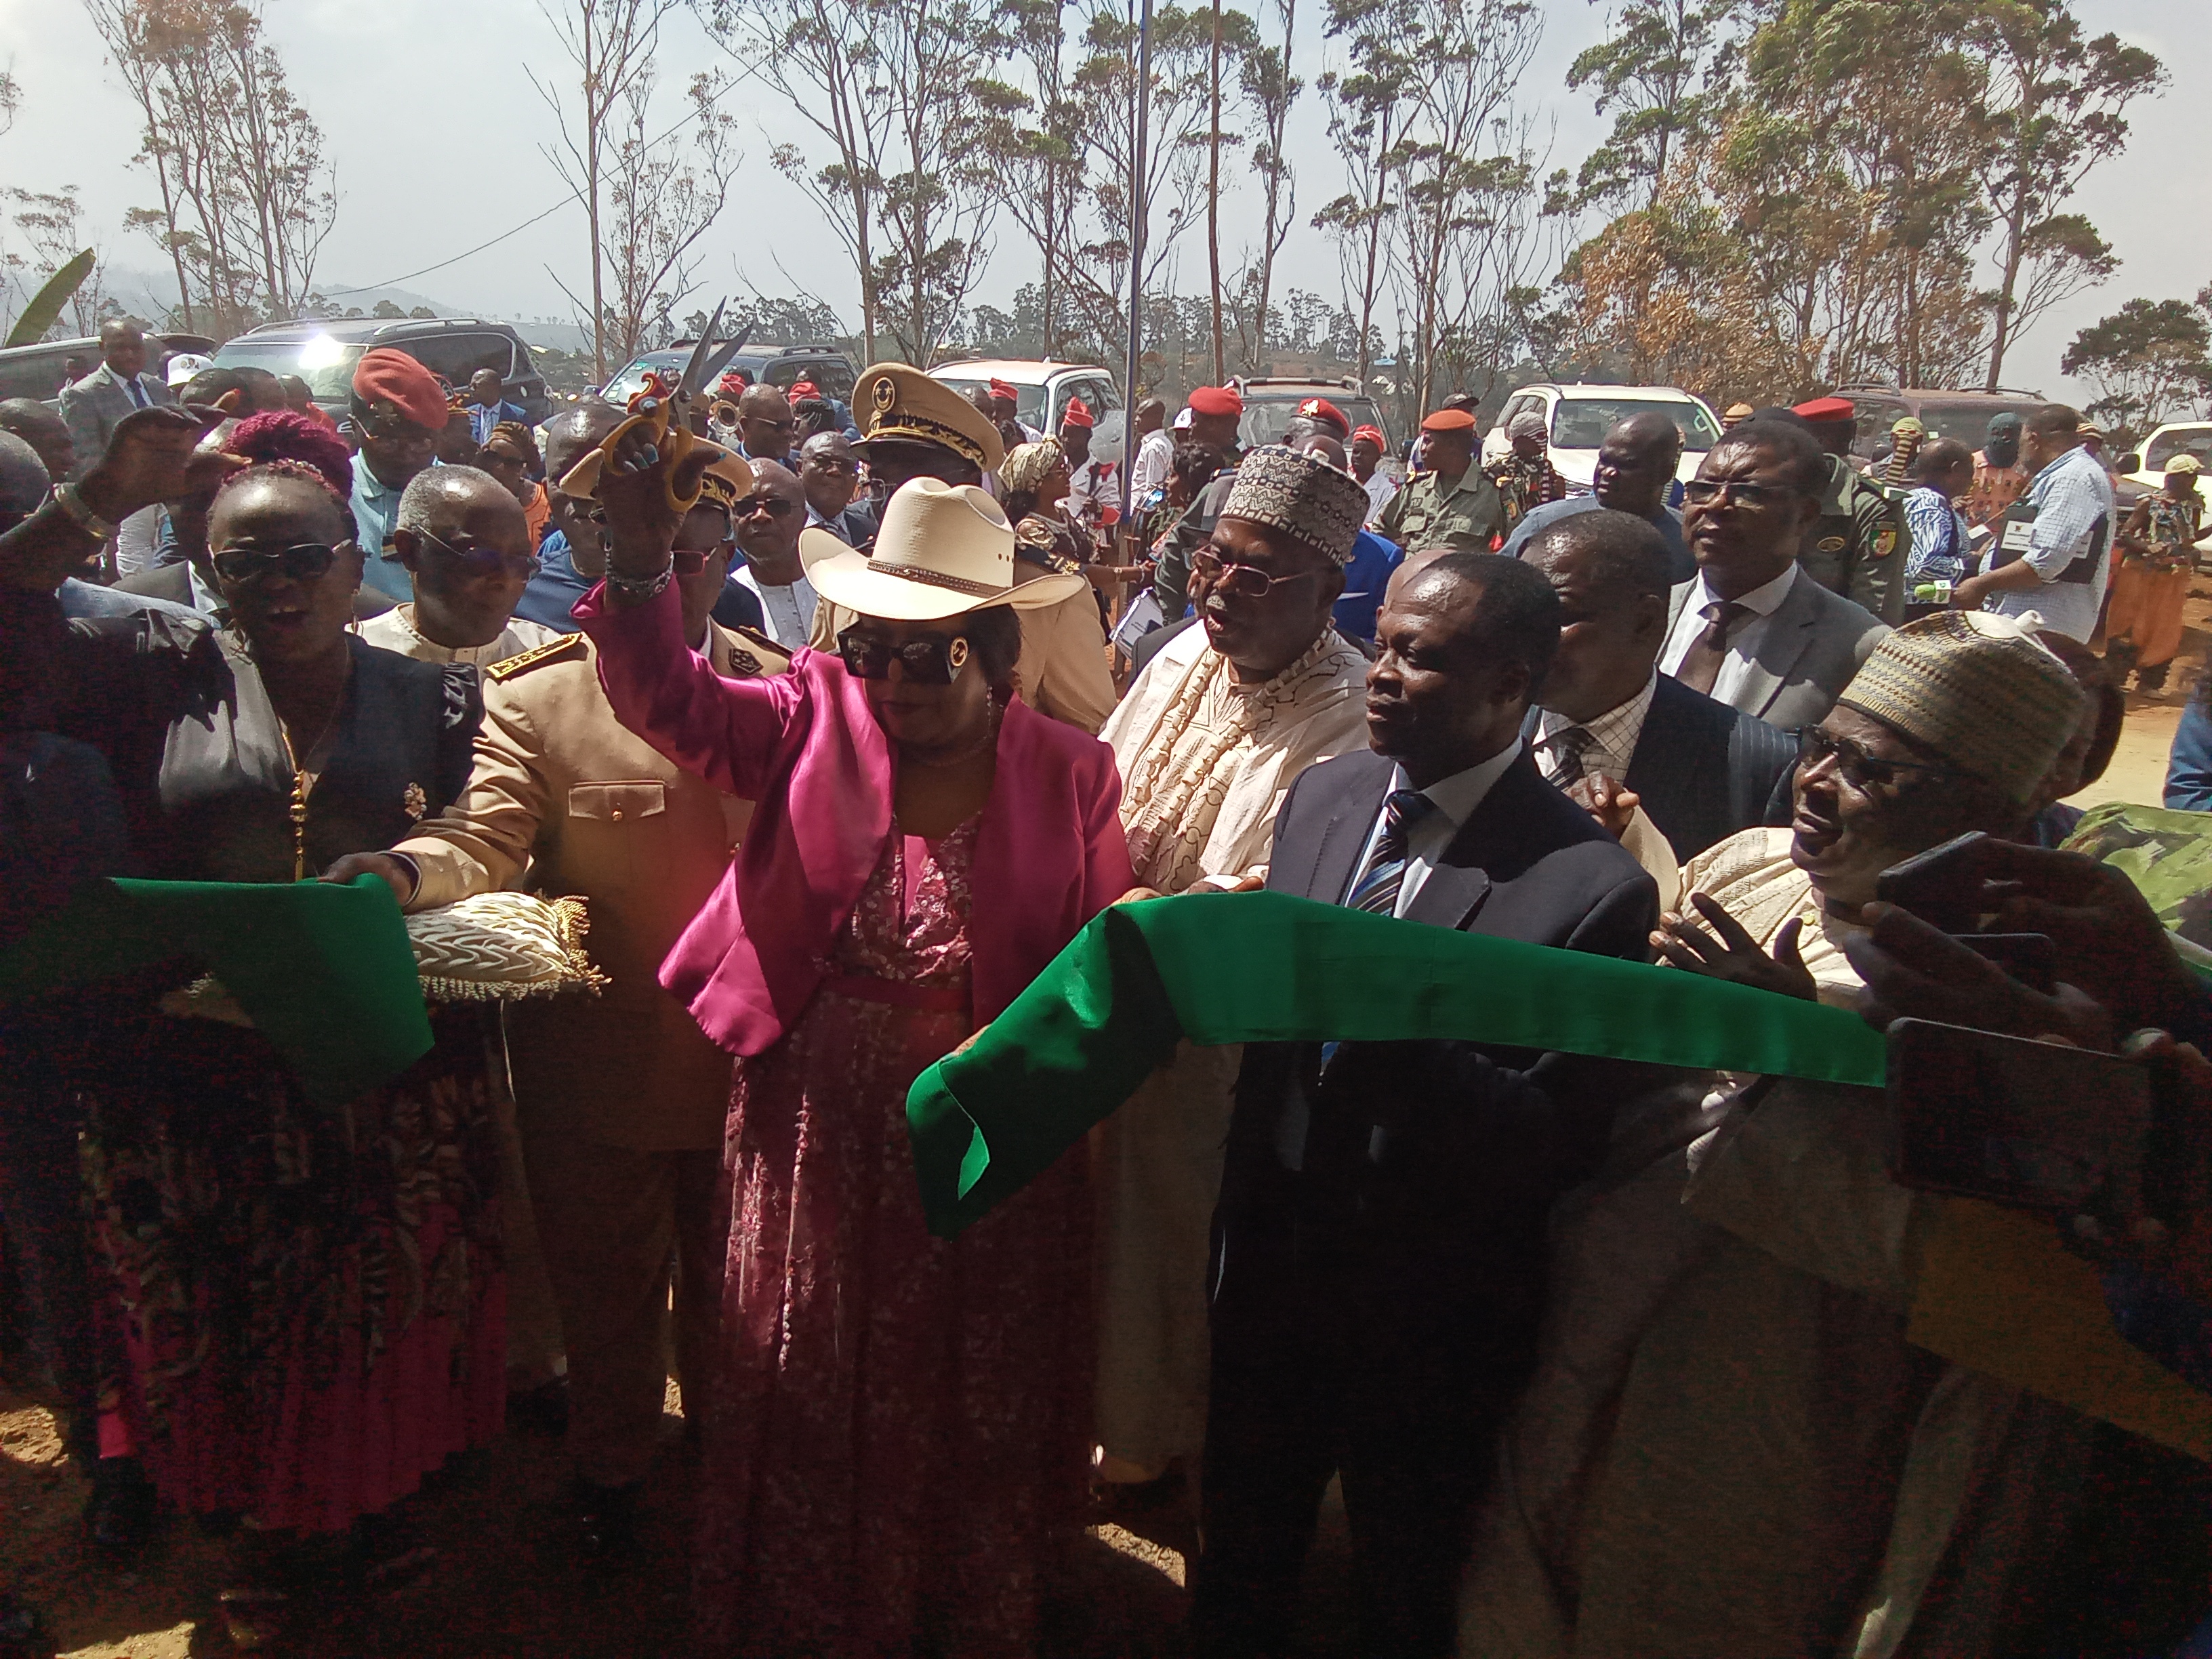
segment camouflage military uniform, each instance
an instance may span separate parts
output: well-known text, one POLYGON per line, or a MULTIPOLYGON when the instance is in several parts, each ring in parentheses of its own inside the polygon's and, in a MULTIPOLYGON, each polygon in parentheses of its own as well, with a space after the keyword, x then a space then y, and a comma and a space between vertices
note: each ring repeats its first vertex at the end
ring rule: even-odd
POLYGON ((1463 551, 1487 552, 1508 528, 1507 513, 1497 487, 1479 466, 1471 465, 1448 492, 1437 473, 1414 471, 1376 520, 1378 532, 1407 552, 1444 544, 1463 551))
POLYGON ((1903 575, 1910 545, 1902 503, 1836 456, 1827 458, 1828 482, 1821 499, 1821 514, 1806 534, 1799 562, 1821 586, 1859 605, 1893 627, 1903 621, 1906 589, 1903 575))
POLYGON ((1505 456, 1485 470, 1499 492, 1509 530, 1534 507, 1566 498, 1567 491, 1565 482, 1550 463, 1547 455, 1540 454, 1531 459, 1509 449, 1505 456))

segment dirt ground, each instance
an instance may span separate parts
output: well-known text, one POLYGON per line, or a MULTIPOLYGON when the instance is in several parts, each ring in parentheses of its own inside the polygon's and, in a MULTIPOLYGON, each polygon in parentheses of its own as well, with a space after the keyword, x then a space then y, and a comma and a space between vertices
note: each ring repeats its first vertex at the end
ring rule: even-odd
MULTIPOLYGON (((315 1636, 285 1650, 315 1659, 654 1659, 684 1653, 692 1460, 680 1445, 672 1391, 667 1446, 649 1486, 641 1559, 621 1572, 591 1572, 576 1556, 564 1502, 567 1462, 558 1440, 520 1431, 451 1465, 412 1504, 412 1512, 441 1556, 436 1571, 406 1593, 372 1601, 340 1601, 317 1613, 315 1636)), ((36 1605, 45 1618, 51 1652, 75 1659, 179 1659, 232 1651, 214 1613, 229 1546, 173 1522, 135 1569, 118 1571, 88 1555, 77 1523, 85 1484, 63 1463, 51 1416, 39 1407, 0 1389, 0 1585, 36 1605)), ((1192 1542, 1188 1518, 1173 1511, 1089 1529, 1055 1605, 1046 1659, 1173 1659, 1183 1608, 1184 1551, 1192 1542)), ((2212 578, 2198 577, 2188 609, 2189 632, 2167 690, 2154 698, 2131 692, 2123 739, 2106 777, 2075 798, 2077 805, 2159 802, 2174 726, 2212 644, 2212 578)), ((1347 1545, 1334 1492, 1309 1571, 1302 1656, 1328 1659, 1353 1653, 1346 1604, 1347 1545)))

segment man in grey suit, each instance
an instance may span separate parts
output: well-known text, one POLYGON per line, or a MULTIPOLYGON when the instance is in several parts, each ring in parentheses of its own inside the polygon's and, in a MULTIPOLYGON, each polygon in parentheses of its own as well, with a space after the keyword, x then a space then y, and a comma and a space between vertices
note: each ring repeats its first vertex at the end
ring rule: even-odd
POLYGON ((128 319, 111 319, 101 325, 99 337, 103 361, 100 368, 64 387, 59 394, 60 412, 68 426, 81 466, 88 466, 105 454, 115 426, 134 410, 176 401, 162 377, 144 373, 148 355, 147 341, 140 325, 128 319))
POLYGON ((1823 454, 1808 434, 1791 424, 1753 421, 1734 428, 1707 453, 1696 479, 1686 486, 1684 529, 1699 574, 1670 592, 1668 635, 1658 659, 1662 671, 1723 703, 1786 729, 1812 725, 1825 716, 1889 627, 1859 605, 1829 592, 1807 575, 1797 562, 1801 542, 1819 515, 1826 473, 1823 454))

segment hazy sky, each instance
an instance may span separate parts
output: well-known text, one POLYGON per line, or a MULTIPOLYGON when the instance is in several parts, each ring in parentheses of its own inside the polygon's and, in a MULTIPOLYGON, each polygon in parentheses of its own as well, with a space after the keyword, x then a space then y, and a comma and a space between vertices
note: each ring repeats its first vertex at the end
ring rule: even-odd
MULTIPOLYGON (((457 254, 558 204, 562 190, 541 152, 554 123, 528 72, 557 77, 568 65, 534 0, 266 0, 267 31, 282 49, 294 84, 326 132, 342 205, 318 273, 326 289, 388 283, 457 254)), ((2173 185, 2196 173, 2204 143, 2189 46, 2201 33, 2202 0, 2076 0, 2091 27, 2115 29, 2178 69, 2181 87, 2132 109, 2130 149, 2093 176, 2075 204, 2093 217, 2124 260, 2113 282, 2052 313, 2023 341, 2007 367, 2007 381, 2059 392, 2058 358, 2076 329, 2132 296, 2188 297, 2212 280, 2212 216, 2202 184, 2173 185)), ((89 231, 115 265, 151 270, 163 263, 150 241, 120 230, 124 210, 155 199, 149 174, 131 164, 138 134, 131 106, 75 0, 0 0, 0 65, 10 66, 25 92, 24 109, 0 146, 0 182, 35 189, 80 186, 89 231)), ((746 137, 738 195, 711 235, 701 274, 703 288, 812 293, 830 301, 851 327, 857 313, 851 271, 806 200, 767 165, 773 141, 808 142, 812 131, 754 82, 728 96, 746 137)), ((582 213, 572 204, 495 247, 404 283, 446 304, 502 316, 568 314, 548 265, 574 274, 582 260, 582 213)), ((1522 105, 1551 125, 1552 165, 1575 166, 1603 130, 1584 96, 1565 90, 1565 65, 1603 31, 1604 7, 1578 0, 1547 0, 1547 35, 1525 85, 1522 105)), ((1299 173, 1297 226, 1284 254, 1285 280, 1335 300, 1340 288, 1331 246, 1306 225, 1313 210, 1342 188, 1316 98, 1309 90, 1293 117, 1292 160, 1299 173)), ((659 55, 669 120, 688 75, 724 61, 687 12, 672 21, 659 55)), ((1034 273, 1034 258, 1012 236, 1005 238, 979 297, 1002 301, 1034 273)), ((1297 68, 1310 83, 1331 56, 1312 31, 1314 4, 1304 6, 1297 68)), ((1256 194, 1249 189, 1224 201, 1224 242, 1257 220, 1256 194)), ((1202 231, 1182 245, 1185 292, 1203 279, 1202 231)))

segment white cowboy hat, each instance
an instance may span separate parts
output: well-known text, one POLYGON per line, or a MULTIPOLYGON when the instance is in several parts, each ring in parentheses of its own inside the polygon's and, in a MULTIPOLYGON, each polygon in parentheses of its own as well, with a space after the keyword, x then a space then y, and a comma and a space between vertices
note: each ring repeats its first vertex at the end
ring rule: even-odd
POLYGON ((823 598, 849 611, 890 620, 935 621, 1000 605, 1025 610, 1058 604, 1083 591, 1087 580, 1080 574, 1048 574, 1017 583, 1013 529, 997 502, 984 489, 924 477, 912 479, 891 495, 870 556, 854 550, 827 530, 817 527, 801 532, 799 551, 808 580, 823 598))

